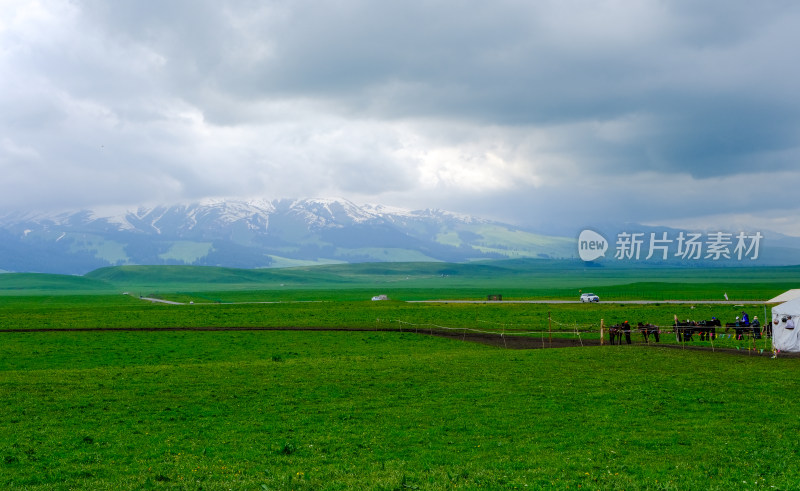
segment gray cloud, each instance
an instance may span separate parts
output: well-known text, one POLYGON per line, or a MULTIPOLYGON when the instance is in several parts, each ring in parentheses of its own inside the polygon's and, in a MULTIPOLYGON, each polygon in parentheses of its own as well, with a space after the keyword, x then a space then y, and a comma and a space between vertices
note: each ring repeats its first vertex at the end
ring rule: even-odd
POLYGON ((757 198, 676 200, 676 185, 695 194, 731 186, 768 186, 770 173, 779 173, 786 182, 797 182, 799 105, 795 93, 800 77, 791 50, 800 43, 800 7, 793 2, 608 2, 406 2, 389 4, 354 0, 339 2, 174 1, 155 3, 48 0, 38 4, 10 1, 0 16, 0 169, 6 177, 0 185, 0 205, 7 208, 75 207, 222 197, 338 195, 414 208, 431 206, 506 216, 519 223, 554 228, 581 223, 586 208, 628 221, 678 220, 694 216, 797 214, 797 205, 781 208, 757 198), (615 198, 625 194, 637 200, 635 206, 615 198))

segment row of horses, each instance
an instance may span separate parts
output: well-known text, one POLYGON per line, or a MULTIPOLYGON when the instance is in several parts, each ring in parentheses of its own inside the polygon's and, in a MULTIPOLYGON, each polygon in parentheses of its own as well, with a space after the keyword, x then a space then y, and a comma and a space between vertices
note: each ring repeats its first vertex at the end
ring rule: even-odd
MULTIPOLYGON (((620 324, 614 325, 609 327, 610 344, 622 344, 622 337, 625 336, 627 344, 631 344, 630 334, 633 329, 627 321, 620 324)), ((649 342, 649 336, 653 335, 655 342, 660 342, 660 331, 659 327, 651 324, 644 324, 640 321, 636 327, 643 336, 646 342, 649 342)))
MULTIPOLYGON (((677 341, 691 341, 694 334, 699 334, 701 341, 712 340, 716 339, 716 327, 721 327, 721 320, 714 318, 712 320, 695 322, 697 321, 676 322, 673 327, 675 331, 677 341)), ((736 339, 740 339, 738 335, 736 339)))
MULTIPOLYGON (((713 340, 717 338, 716 327, 721 327, 721 322, 715 318, 710 321, 704 321, 696 322, 692 321, 682 322, 677 322, 675 325, 676 338, 680 343, 682 334, 682 341, 691 341, 694 334, 699 332, 700 336, 700 340, 713 340)), ((733 328, 735 335, 735 339, 740 340, 751 335, 753 339, 761 339, 762 335, 761 326, 757 319, 752 323, 746 323, 738 322, 725 324, 725 332, 733 328)), ((768 335, 770 334, 768 325, 768 335)))
MULTIPOLYGON (((672 326, 678 342, 692 341, 696 333, 702 341, 713 340, 717 338, 716 327, 723 327, 720 319, 712 318, 712 320, 677 322, 672 326)), ((649 337, 653 336, 655 342, 660 342, 659 334, 662 332, 659 327, 651 324, 645 324, 641 322, 634 328, 627 321, 620 324, 609 326, 609 335, 611 344, 621 344, 623 335, 627 343, 631 344, 630 335, 635 328, 643 335, 645 341, 649 343, 649 337)), ((753 339, 760 339, 762 335, 760 323, 756 322, 752 324, 730 323, 725 323, 725 330, 734 329, 736 339, 740 340, 747 336, 752 335, 753 339)))

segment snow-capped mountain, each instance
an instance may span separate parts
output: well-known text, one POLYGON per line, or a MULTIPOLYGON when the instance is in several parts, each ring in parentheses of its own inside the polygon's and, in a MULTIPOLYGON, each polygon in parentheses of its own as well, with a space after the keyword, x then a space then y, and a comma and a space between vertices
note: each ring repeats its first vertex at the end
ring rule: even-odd
POLYGON ((345 199, 254 200, 250 201, 212 200, 197 203, 136 209, 116 213, 87 210, 46 214, 11 214, 0 217, 0 270, 81 274, 101 266, 131 264, 192 264, 250 268, 322 263, 380 261, 464 261, 478 259, 522 257, 568 257, 574 253, 574 239, 540 236, 513 226, 440 210, 407 210, 377 205, 357 205, 345 199))

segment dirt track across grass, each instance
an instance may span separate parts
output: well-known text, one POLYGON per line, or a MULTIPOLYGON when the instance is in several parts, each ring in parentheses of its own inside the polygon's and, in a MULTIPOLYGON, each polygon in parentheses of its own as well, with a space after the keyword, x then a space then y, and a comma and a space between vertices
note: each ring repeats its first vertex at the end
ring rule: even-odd
MULTIPOLYGON (((595 338, 538 337, 464 330, 421 330, 414 331, 419 334, 436 336, 464 342, 473 342, 508 349, 522 350, 533 349, 560 348, 601 347, 600 340, 595 338)), ((205 327, 167 327, 97 328, 56 328, 2 329, 0 333, 41 332, 91 332, 132 331, 149 332, 166 331, 170 332, 181 331, 331 331, 358 332, 369 332, 374 330, 340 327, 336 328, 324 327, 223 327, 207 326, 205 327)), ((745 356, 772 356, 772 351, 756 349, 713 348, 686 344, 682 345, 667 342, 646 344, 637 341, 636 346, 648 346, 653 348, 680 349, 702 351, 710 351, 745 356)), ((800 358, 800 353, 784 353, 779 354, 779 358, 800 358)), ((408 332, 408 330, 386 329, 379 329, 379 331, 408 332)))

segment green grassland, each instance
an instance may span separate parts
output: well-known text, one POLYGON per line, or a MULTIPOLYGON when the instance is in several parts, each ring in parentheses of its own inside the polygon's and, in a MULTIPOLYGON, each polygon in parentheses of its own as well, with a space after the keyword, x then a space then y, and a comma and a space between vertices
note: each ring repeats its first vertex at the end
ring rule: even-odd
POLYGON ((607 326, 625 320, 670 325, 673 318, 731 320, 743 309, 761 317, 766 310, 760 302, 795 286, 800 268, 634 269, 604 270, 560 262, 506 261, 463 265, 419 263, 343 265, 262 270, 180 267, 123 267, 102 269, 81 277, 0 274, 0 487, 27 489, 535 489, 539 488, 666 489, 797 488, 800 472, 794 464, 798 454, 797 358, 758 356, 769 340, 716 340, 715 351, 684 349, 666 334, 660 346, 635 345, 543 350, 509 350, 427 335, 430 330, 446 328, 532 336, 597 336, 601 318, 607 326), (576 299, 579 290, 596 292, 603 300, 600 304, 458 303, 457 299, 485 299, 487 294, 502 293, 504 300, 576 299), (267 328, 254 331, 170 331, 181 328, 267 328), (628 304, 628 299, 688 300, 683 303, 628 304), (737 305, 707 304, 693 300, 720 299, 725 292, 737 305), (181 302, 179 306, 150 302, 139 295, 181 302), (359 329, 355 332, 280 329, 285 328, 359 329), (370 296, 386 292, 390 301, 372 302, 370 296), (104 329, 156 328, 152 332, 104 329), (52 329, 56 331, 18 332, 14 329, 52 329), (443 303, 409 303, 438 298, 443 303))
MULTIPOLYGON (((680 319, 706 320, 713 316, 731 322, 743 309, 762 318, 767 311, 763 305, 753 304, 719 305, 697 304, 623 304, 607 302, 596 304, 559 304, 492 302, 470 303, 447 302, 433 303, 412 303, 394 300, 375 302, 367 300, 336 299, 334 293, 314 292, 319 300, 270 300, 270 296, 263 292, 260 300, 269 302, 217 303, 213 301, 218 295, 203 293, 163 295, 169 299, 187 302, 181 306, 152 303, 130 295, 46 296, 17 296, 0 298, 0 330, 41 329, 178 328, 339 328, 377 330, 395 330, 433 326, 455 329, 476 329, 489 332, 573 332, 578 329, 586 336, 595 337, 599 335, 600 324, 611 325, 627 320, 634 324, 641 322, 671 327, 675 315, 680 319)), ((226 300, 236 300, 238 295, 233 295, 226 300)))
POLYGON ((285 300, 312 290, 338 291, 355 289, 361 295, 397 292, 396 298, 405 300, 427 298, 480 299, 491 293, 502 293, 506 299, 550 298, 575 299, 579 290, 593 290, 605 298, 618 300, 644 298, 655 300, 686 299, 687 292, 694 296, 688 299, 722 299, 725 292, 732 298, 747 300, 764 300, 763 293, 781 292, 796 285, 800 267, 764 268, 723 268, 701 269, 661 268, 643 269, 621 268, 587 268, 580 262, 560 261, 510 260, 461 264, 439 263, 372 263, 256 270, 240 270, 221 268, 172 267, 127 267, 105 268, 88 274, 87 278, 139 293, 193 291, 220 291, 237 292, 269 291, 285 300))
POLYGON ((212 267, 177 266, 125 266, 102 268, 80 277, 36 274, 0 274, 0 297, 13 295, 110 294, 129 292, 138 296, 182 292, 214 292, 239 293, 241 297, 265 292, 282 300, 308 297, 311 290, 347 295, 351 292, 362 297, 384 292, 402 300, 430 298, 461 299, 482 299, 488 294, 500 293, 507 299, 575 299, 579 290, 596 292, 605 300, 647 299, 654 300, 677 300, 722 299, 725 292, 731 298, 745 300, 761 300, 795 286, 800 275, 800 267, 728 268, 667 268, 589 267, 578 261, 526 259, 455 264, 426 262, 345 264, 250 270, 212 267))
POLYGON ((796 488, 800 475, 795 462, 799 450, 797 361, 659 348, 623 347, 513 351, 410 333, 382 332, 258 332, 125 332, 5 334, 0 349, 0 487, 24 489, 454 489, 588 488, 593 489, 669 489, 796 488))

